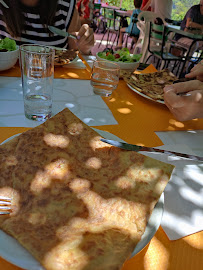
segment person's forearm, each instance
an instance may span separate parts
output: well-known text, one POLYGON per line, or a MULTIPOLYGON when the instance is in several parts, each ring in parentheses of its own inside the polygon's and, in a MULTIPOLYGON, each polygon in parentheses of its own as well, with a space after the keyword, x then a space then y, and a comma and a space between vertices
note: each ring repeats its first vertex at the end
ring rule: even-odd
POLYGON ((191 20, 187 22, 186 25, 186 29, 190 27, 192 28, 203 29, 203 25, 193 22, 191 20))

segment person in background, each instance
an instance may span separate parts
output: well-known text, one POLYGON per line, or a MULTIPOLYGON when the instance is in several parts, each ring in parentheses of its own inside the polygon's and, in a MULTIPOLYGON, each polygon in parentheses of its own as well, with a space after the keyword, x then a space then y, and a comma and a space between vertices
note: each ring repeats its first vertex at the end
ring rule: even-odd
POLYGON ((156 13, 160 16, 159 17, 164 19, 165 20, 166 18, 171 19, 172 8, 173 2, 172 0, 151 0, 151 11, 156 13))
POLYGON ((87 24, 81 25, 80 19, 77 11, 75 7, 75 1, 73 0, 7 0, 6 3, 10 8, 6 8, 0 3, 0 38, 8 37, 15 40, 18 45, 25 43, 31 43, 64 48, 79 49, 84 54, 89 54, 91 49, 94 45, 94 38, 93 31, 87 24), (52 25, 62 30, 70 32, 77 37, 77 40, 53 34, 48 30, 48 25, 52 25))
MULTIPOLYGON (((181 24, 181 30, 186 31, 203 33, 203 0, 200 0, 200 4, 192 6, 187 12, 181 24), (192 30, 193 27, 196 30, 192 30)), ((192 39, 185 37, 179 34, 175 34, 175 40, 177 41, 176 46, 177 47, 173 49, 173 54, 177 55, 178 57, 181 53, 181 49, 182 48, 178 49, 178 44, 180 44, 180 46, 185 48, 187 52, 188 49, 191 45, 193 41, 192 39)), ((190 56, 194 55, 193 54, 198 48, 203 46, 203 42, 197 42, 196 41, 190 50, 190 56)))
POLYGON ((127 33, 131 33, 136 36, 137 35, 139 35, 140 30, 138 29, 136 24, 133 25, 133 21, 134 15, 138 15, 141 11, 142 0, 134 0, 134 3, 135 9, 128 12, 132 14, 130 20, 130 25, 128 27, 124 27, 120 29, 119 35, 118 44, 115 49, 117 50, 121 48, 122 48, 123 38, 124 34, 127 33))
POLYGON ((81 0, 77 1, 77 7, 81 22, 81 24, 86 24, 91 25, 93 19, 94 5, 94 0, 81 0))
POLYGON ((151 11, 151 0, 143 0, 141 8, 142 11, 151 11))
POLYGON ((182 121, 191 120, 197 118, 203 118, 203 61, 191 69, 190 73, 186 75, 186 78, 195 79, 190 81, 175 84, 164 87, 164 100, 166 105, 172 113, 176 118, 178 120, 182 121), (182 96, 181 93, 185 93, 182 96))

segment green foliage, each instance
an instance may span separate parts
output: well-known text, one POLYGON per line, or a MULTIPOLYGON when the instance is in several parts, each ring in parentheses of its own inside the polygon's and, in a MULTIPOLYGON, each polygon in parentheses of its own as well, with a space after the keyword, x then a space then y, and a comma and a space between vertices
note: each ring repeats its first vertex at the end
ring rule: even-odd
POLYGON ((172 19, 177 20, 182 20, 187 12, 191 6, 198 4, 199 4, 200 1, 198 0, 173 0, 173 6, 172 15, 172 19))
MULTIPOLYGON (((200 0, 173 0, 173 6, 172 15, 172 19, 177 20, 182 20, 187 12, 191 6, 198 4, 199 4, 200 0)), ((128 10, 133 10, 134 8, 134 1, 132 0, 122 0, 122 8, 128 10)), ((106 3, 107 1, 109 5, 116 6, 120 7, 120 4, 121 0, 107 0, 106 3)))
MULTIPOLYGON (((133 10, 134 8, 134 1, 130 0, 122 0, 122 5, 121 7, 124 9, 129 10, 133 10)), ((121 0, 107 0, 106 3, 107 1, 109 5, 120 7, 120 5, 121 0)))
POLYGON ((130 0, 123 0, 122 3, 122 8, 126 9, 127 10, 133 10, 135 8, 134 5, 134 1, 130 0))
MULTIPOLYGON (((111 6, 115 6, 120 7, 120 0, 107 0, 106 2, 111 6)), ((105 2, 104 0, 103 2, 105 2)))

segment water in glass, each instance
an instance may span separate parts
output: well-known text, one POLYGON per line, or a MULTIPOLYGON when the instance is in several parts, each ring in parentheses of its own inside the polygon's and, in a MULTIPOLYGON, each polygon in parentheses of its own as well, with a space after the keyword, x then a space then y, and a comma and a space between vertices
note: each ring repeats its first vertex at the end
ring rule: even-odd
POLYGON ((53 82, 54 74, 54 51, 48 47, 39 45, 22 45, 20 48, 21 71, 24 103, 25 116, 29 119, 37 121, 44 121, 51 117, 52 109, 53 82))
POLYGON ((92 72, 91 77, 91 84, 93 88, 94 93, 103 96, 107 97, 111 95, 112 93, 117 87, 119 80, 119 66, 113 63, 110 63, 106 61, 95 61, 93 64, 92 72))

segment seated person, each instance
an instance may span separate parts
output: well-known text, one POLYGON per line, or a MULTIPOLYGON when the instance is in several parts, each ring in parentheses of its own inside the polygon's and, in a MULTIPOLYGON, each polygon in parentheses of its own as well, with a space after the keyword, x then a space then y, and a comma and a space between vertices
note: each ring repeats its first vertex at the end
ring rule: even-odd
POLYGON ((91 49, 94 45, 94 38, 93 31, 87 24, 81 25, 80 19, 76 8, 74 0, 23 0, 15 1, 11 0, 7 0, 6 3, 10 8, 5 8, 0 2, 0 38, 8 37, 15 40, 18 46, 19 45, 27 43, 32 43, 59 47, 63 48, 78 49, 84 54, 89 54, 91 49), (77 40, 53 34, 48 29, 48 25, 52 25, 62 30, 67 31, 78 37, 77 40))
MULTIPOLYGON (((197 30, 198 29, 200 33, 203 31, 203 0, 200 0, 200 4, 192 6, 188 11, 185 16, 181 24, 181 29, 185 31, 193 31, 192 29, 192 28, 196 29, 195 31, 194 29, 195 33, 197 30)), ((193 41, 192 39, 185 37, 179 34, 176 34, 175 37, 176 42, 177 40, 176 46, 178 47, 179 42, 186 50, 189 48, 193 41)), ((190 56, 192 56, 195 51, 200 47, 203 45, 203 42, 196 42, 192 47, 190 52, 190 56)), ((181 51, 177 48, 172 51, 175 54, 179 56, 181 51)))
POLYGON ((123 38, 124 34, 126 33, 130 33, 134 36, 138 36, 140 32, 140 30, 138 29, 136 24, 133 25, 133 21, 134 15, 138 15, 141 11, 140 6, 141 8, 142 2, 142 0, 134 0, 134 3, 135 9, 132 11, 129 12, 132 14, 130 20, 130 25, 128 27, 124 27, 120 29, 118 44, 115 49, 119 49, 122 48, 123 38))
POLYGON ((77 5, 76 5, 77 7, 81 22, 81 24, 86 24, 91 25, 91 23, 93 19, 94 4, 93 2, 95 1, 91 0, 79 0, 78 2, 77 0, 77 5))

